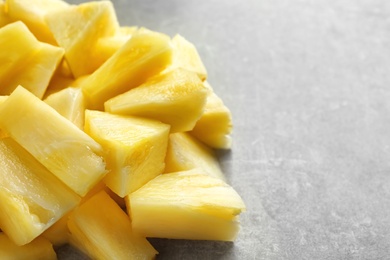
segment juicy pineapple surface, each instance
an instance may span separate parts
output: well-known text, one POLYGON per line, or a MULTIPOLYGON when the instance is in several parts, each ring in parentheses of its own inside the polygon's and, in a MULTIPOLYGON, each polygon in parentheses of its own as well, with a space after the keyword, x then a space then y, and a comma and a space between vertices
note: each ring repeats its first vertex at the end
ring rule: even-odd
POLYGON ((167 124, 171 125, 171 132, 179 132, 191 130, 201 115, 206 101, 207 92, 201 81, 195 73, 182 69, 175 69, 175 70, 153 77, 144 84, 125 93, 117 96, 109 100, 105 103, 105 110, 111 113, 130 115, 152 118, 163 122, 167 124))
POLYGON ((129 203, 129 214, 131 218, 134 231, 146 236, 151 237, 185 239, 217 240, 230 241, 234 241, 239 229, 239 223, 237 217, 241 212, 245 210, 245 206, 241 198, 233 188, 221 180, 210 176, 203 173, 201 169, 193 169, 193 170, 164 174, 157 177, 130 195, 126 201, 129 203))
POLYGON ((0 107, 0 128, 4 130, 49 170, 78 194, 83 196, 106 174, 105 163, 102 157, 103 152, 102 147, 84 132, 62 116, 47 104, 22 87, 18 87, 6 100, 0 107))
POLYGON ((0 232, 0 259, 5 260, 22 260, 26 259, 31 260, 56 260, 57 258, 56 254, 51 243, 46 239, 42 237, 39 237, 28 244, 22 246, 18 246, 3 233, 0 232))
POLYGON ((38 41, 34 36, 22 22, 18 21, 0 28, 0 61, 1 65, 0 76, 0 94, 7 95, 11 93, 18 85, 22 85, 38 97, 42 98, 51 78, 63 56, 63 49, 47 44, 38 41))
POLYGON ((4 138, 0 140, 0 222, 3 230, 16 244, 21 245, 28 243, 39 235, 79 203, 80 197, 73 192, 42 165, 29 153, 11 138, 4 138))
POLYGON ((105 101, 143 83, 150 77, 160 72, 171 63, 172 48, 169 37, 163 34, 155 32, 141 32, 133 33, 132 37, 101 66, 84 81, 81 86, 87 99, 88 108, 93 109, 98 109, 103 110, 105 101))
POLYGON ((98 193, 75 210, 71 215, 68 224, 69 229, 71 234, 70 237, 71 244, 78 248, 94 259, 151 259, 158 253, 144 237, 140 236, 132 231, 131 221, 124 211, 103 191, 98 193))
POLYGON ((104 180, 108 187, 117 194, 122 197, 134 191, 164 171, 164 160, 167 148, 169 131, 170 126, 157 121, 143 118, 115 115, 99 111, 87 110, 85 115, 86 119, 85 131, 101 144, 107 153, 107 167, 110 171, 107 175, 104 180))
POLYGON ((202 168, 204 172, 211 176, 219 178, 225 181, 225 177, 221 169, 217 158, 213 150, 208 147, 189 134, 180 132, 182 133, 178 133, 170 134, 169 141, 166 158, 165 160, 166 164, 165 171, 167 173, 188 170, 196 168, 202 168))

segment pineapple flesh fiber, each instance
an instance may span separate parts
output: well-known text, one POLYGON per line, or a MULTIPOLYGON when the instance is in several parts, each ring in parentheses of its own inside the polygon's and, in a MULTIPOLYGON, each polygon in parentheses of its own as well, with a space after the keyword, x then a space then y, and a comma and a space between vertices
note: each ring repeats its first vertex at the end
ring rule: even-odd
POLYGON ((23 23, 19 21, 0 28, 0 46, 3 46, 0 50, 0 95, 9 95, 18 85, 22 85, 38 97, 42 98, 51 78, 55 71, 63 56, 64 52, 62 48, 56 47, 45 43, 39 42, 23 23))
POLYGON ((18 245, 22 245, 27 244, 56 222, 59 219, 78 204, 81 198, 78 196, 59 180, 22 147, 10 138, 2 138, 0 142, 0 225, 5 233, 18 245))
POLYGON ((104 260, 109 259, 153 259, 157 252, 145 238, 133 232, 131 222, 129 218, 123 210, 111 199, 107 193, 101 191, 72 212, 68 223, 68 227, 70 231, 70 238, 71 244, 85 253, 93 259, 100 259, 104 260))
POLYGON ((145 117, 155 119, 167 124, 171 125, 171 132, 182 132, 192 130, 198 120, 202 114, 206 101, 207 91, 198 76, 193 72, 178 68, 169 72, 155 76, 142 85, 123 94, 117 96, 109 100, 105 104, 105 110, 110 113, 145 117))
POLYGON ((134 232, 136 232, 147 237, 182 239, 234 241, 239 229, 238 215, 245 210, 245 206, 241 198, 233 188, 218 178, 212 177, 204 173, 202 169, 193 169, 186 171, 164 174, 157 177, 133 193, 126 197, 126 201, 128 205, 128 213, 131 217, 134 232))
POLYGON ((43 101, 39 99, 22 87, 20 85, 0 106, 0 127, 28 151, 40 162, 55 175, 78 194, 83 196, 97 183, 103 178, 106 173, 102 147, 89 136, 43 101))
POLYGON ((168 143, 168 139, 170 126, 157 121, 143 118, 115 115, 99 111, 87 110, 85 116, 86 120, 85 127, 85 131, 99 143, 100 143, 107 153, 106 159, 109 172, 103 180, 111 190, 121 197, 123 197, 136 190, 155 177, 163 172, 165 166, 164 161, 168 143))

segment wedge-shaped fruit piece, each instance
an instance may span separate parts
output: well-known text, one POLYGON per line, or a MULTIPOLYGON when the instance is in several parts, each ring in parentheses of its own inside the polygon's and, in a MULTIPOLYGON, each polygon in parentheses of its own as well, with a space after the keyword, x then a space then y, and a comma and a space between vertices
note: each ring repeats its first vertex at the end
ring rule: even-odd
POLYGON ((76 206, 80 202, 80 197, 73 192, 42 165, 31 155, 11 138, 5 138, 0 140, 0 222, 3 230, 16 244, 21 245, 28 243, 39 235, 67 212, 76 206))
POLYGON ((65 57, 69 64, 71 71, 76 78, 93 72, 102 64, 94 57, 95 53, 95 46, 99 39, 103 37, 113 36, 117 31, 119 26, 113 6, 110 1, 94 1, 70 6, 67 8, 52 12, 46 15, 46 21, 58 44, 65 49, 65 57))
POLYGON ((223 102, 215 93, 211 87, 207 82, 203 82, 208 90, 206 105, 203 113, 201 117, 197 122, 194 128, 190 133, 209 146, 213 148, 222 149, 227 149, 231 148, 231 137, 230 135, 232 131, 232 116, 230 110, 225 106, 223 102))
POLYGON ((163 34, 149 31, 150 32, 142 32, 133 34, 131 38, 112 56, 100 67, 83 82, 82 87, 88 101, 88 105, 90 109, 102 109, 106 100, 124 92, 143 83, 150 77, 158 73, 171 63, 171 59, 172 49, 169 37, 163 34))
POLYGON ((204 172, 211 176, 219 178, 225 181, 225 177, 221 170, 218 160, 213 150, 208 147, 187 133, 180 132, 181 133, 170 134, 168 147, 166 157, 166 164, 165 171, 166 173, 189 170, 196 168, 202 168, 204 172))
POLYGON ((98 142, 100 143, 107 153, 107 167, 110 171, 106 176, 104 180, 107 186, 118 195, 122 197, 134 191, 155 177, 163 172, 165 166, 164 161, 167 148, 169 132, 170 126, 162 123, 158 121, 142 118, 121 116, 99 111, 87 110, 85 116, 85 131, 98 142))
POLYGON ((5 8, 5 4, 3 0, 0 0, 0 28, 8 24, 9 23, 11 23, 11 19, 9 17, 7 13, 6 15, 5 8))
POLYGON ((65 2, 60 0, 6 0, 6 8, 9 16, 14 20, 19 20, 26 24, 29 29, 35 36, 39 40, 53 45, 57 45, 57 44, 45 20, 45 15, 57 10, 60 10, 67 7, 69 5, 65 2))
POLYGON ((158 253, 145 238, 133 233, 130 220, 124 211, 103 191, 94 196, 75 210, 72 214, 69 220, 68 225, 71 235, 70 240, 72 244, 94 259, 152 259, 158 253))
POLYGON ((89 136, 68 120, 62 116, 47 104, 33 95, 22 87, 18 87, 7 99, 0 107, 0 128, 6 132, 27 150, 54 174, 78 194, 83 196, 106 174, 105 164, 102 158, 102 147, 89 136))
POLYGON ((190 42, 180 35, 176 35, 172 40, 173 48, 173 59, 172 64, 168 69, 182 68, 196 73, 203 82, 207 77, 207 72, 205 67, 201 59, 195 46, 190 42))
POLYGON ((147 237, 152 237, 182 239, 189 239, 212 240, 233 241, 239 229, 239 225, 237 217, 245 208, 243 201, 233 188, 220 179, 215 178, 203 173, 201 169, 193 169, 193 170, 164 174, 157 177, 133 193, 129 195, 127 201, 130 207, 129 214, 131 218, 134 231, 146 236, 147 237))
POLYGON ((59 113, 78 127, 83 130, 84 126, 84 118, 85 104, 82 89, 78 88, 69 87, 62 90, 47 97, 44 101, 52 107, 59 113))
POLYGON ((171 132, 182 132, 192 130, 196 122, 202 114, 204 106, 206 101, 207 91, 200 80, 195 73, 181 69, 177 69, 154 77, 142 85, 116 97, 109 100, 105 103, 105 110, 111 113, 118 114, 122 114, 146 117, 155 119, 171 125, 171 132))
POLYGON ((3 233, 0 232, 0 259, 7 260, 20 260, 24 259, 35 260, 56 260, 57 258, 56 254, 51 243, 46 239, 42 237, 39 237, 28 244, 22 246, 18 246, 3 233))
POLYGON ((0 29, 0 62, 1 66, 0 73, 0 94, 7 95, 11 93, 18 85, 22 85, 38 97, 42 98, 52 76, 63 56, 63 49, 44 43, 39 42, 22 22, 19 21, 5 26, 0 29))

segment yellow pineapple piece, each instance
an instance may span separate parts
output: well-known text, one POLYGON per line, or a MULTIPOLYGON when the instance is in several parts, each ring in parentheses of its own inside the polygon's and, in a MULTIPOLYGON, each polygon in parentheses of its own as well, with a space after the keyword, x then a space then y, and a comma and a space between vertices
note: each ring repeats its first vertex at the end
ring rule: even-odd
POLYGON ((206 99, 207 91, 200 80, 195 73, 181 69, 177 69, 172 71, 156 76, 149 80, 144 84, 125 93, 117 96, 109 100, 105 103, 105 110, 111 113, 146 117, 155 119, 171 125, 171 132, 182 132, 192 130, 196 122, 202 114, 206 99))
POLYGON ((109 99, 141 84, 150 77, 158 73, 171 63, 171 59, 172 49, 169 37, 163 34, 155 32, 142 32, 133 34, 131 38, 117 51, 100 67, 83 82, 82 87, 88 101, 88 107, 91 109, 98 109, 102 110, 104 102, 109 99))
POLYGON ((131 38, 132 34, 134 34, 138 28, 136 27, 120 27, 118 31, 115 35, 108 37, 101 38, 96 42, 95 51, 95 57, 101 61, 98 61, 102 64, 107 60, 118 50, 131 38))
POLYGON ((89 256, 94 259, 153 259, 157 252, 144 237, 140 236, 132 231, 131 223, 129 218, 123 210, 103 191, 97 194, 79 207, 73 212, 69 220, 68 225, 71 235, 70 240, 72 245, 78 248, 89 256))
POLYGON ((222 149, 227 149, 231 148, 231 137, 230 135, 232 131, 232 116, 230 110, 225 106, 223 102, 215 93, 211 87, 207 82, 203 82, 208 90, 206 105, 203 114, 196 124, 192 131, 190 133, 197 138, 209 146, 213 148, 222 149))
POLYGON ((54 11, 60 10, 67 7, 69 5, 65 2, 60 0, 6 0, 6 9, 10 17, 15 21, 19 20, 26 24, 29 29, 35 36, 38 40, 44 42, 48 43, 52 45, 57 45, 57 44, 45 20, 45 16, 50 13, 54 11))
POLYGON ((7 99, 0 107, 0 128, 6 132, 27 150, 55 175, 77 193, 82 196, 86 194, 106 173, 105 166, 102 156, 102 147, 89 136, 78 128, 72 123, 57 112, 47 104, 33 95, 22 87, 20 85, 7 99))
POLYGON ((95 58, 95 46, 100 38, 112 36, 117 32, 119 26, 113 6, 110 1, 94 1, 77 5, 73 5, 68 7, 46 15, 46 21, 58 44, 65 49, 65 57, 73 74, 76 78, 93 72, 102 64, 99 58, 95 58))
POLYGON ((24 259, 35 260, 56 260, 57 258, 56 254, 51 243, 46 239, 42 237, 39 237, 28 244, 21 246, 19 246, 14 243, 3 233, 0 232, 0 259, 7 260, 20 260, 24 259))
POLYGON ((172 39, 173 49, 173 59, 172 64, 168 69, 182 68, 196 73, 202 81, 206 80, 207 76, 207 72, 205 67, 201 59, 195 46, 180 35, 178 34, 172 39))
POLYGON ((80 197, 73 192, 42 165, 29 153, 11 138, 4 138, 0 140, 0 221, 2 229, 17 245, 23 245, 31 241, 52 225, 66 213, 76 206, 80 202, 80 197))
POLYGON ((72 211, 70 211, 62 217, 46 230, 39 237, 43 237, 52 243, 54 247, 59 247, 68 243, 69 241, 69 233, 67 225, 68 221, 68 219, 72 211))
POLYGON ((0 28, 0 62, 2 65, 0 72, 0 94, 7 95, 11 93, 18 85, 22 85, 38 97, 42 98, 52 76, 63 56, 64 50, 45 43, 39 42, 22 22, 15 22, 0 28))
POLYGON ((0 0, 0 28, 12 22, 5 10, 5 4, 3 0, 0 0))
POLYGON ((87 110, 85 116, 85 131, 98 142, 100 143, 107 153, 107 167, 110 171, 103 180, 109 188, 121 197, 125 196, 139 188, 147 182, 163 172, 165 166, 164 161, 167 148, 169 131, 170 126, 157 121, 142 118, 121 116, 99 111, 87 110))
POLYGON ((133 229, 134 231, 147 237, 170 238, 175 239, 189 239, 212 240, 233 241, 239 230, 239 223, 237 217, 245 208, 243 201, 234 189, 219 178, 215 178, 203 173, 201 169, 190 170, 160 175, 130 195, 127 200, 130 209, 128 213, 131 217, 133 229))
POLYGON ((78 127, 78 128, 83 129, 84 127, 84 118, 85 104, 82 90, 79 88, 68 87, 47 97, 44 101, 52 107, 59 113, 78 127))
POLYGON ((204 172, 211 176, 219 178, 225 181, 225 177, 221 170, 218 160, 213 150, 208 147, 187 133, 179 132, 181 133, 170 134, 168 147, 165 161, 166 163, 165 172, 167 173, 188 170, 196 168, 202 168, 204 172))

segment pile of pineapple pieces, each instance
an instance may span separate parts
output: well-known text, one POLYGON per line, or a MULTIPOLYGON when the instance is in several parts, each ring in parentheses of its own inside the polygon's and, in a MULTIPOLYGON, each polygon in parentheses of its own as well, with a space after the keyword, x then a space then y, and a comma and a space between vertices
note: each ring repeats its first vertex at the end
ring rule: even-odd
POLYGON ((53 248, 69 243, 94 259, 153 259, 158 253, 145 238, 151 237, 164 238, 233 241, 239 229, 238 215, 245 210, 245 205, 235 190, 227 184, 213 149, 230 149, 231 113, 207 82, 207 72, 194 46, 179 34, 172 38, 160 33, 143 28, 119 26, 112 2, 100 1, 71 5, 60 0, 0 0, 0 230, 0 259, 57 259, 53 248))

